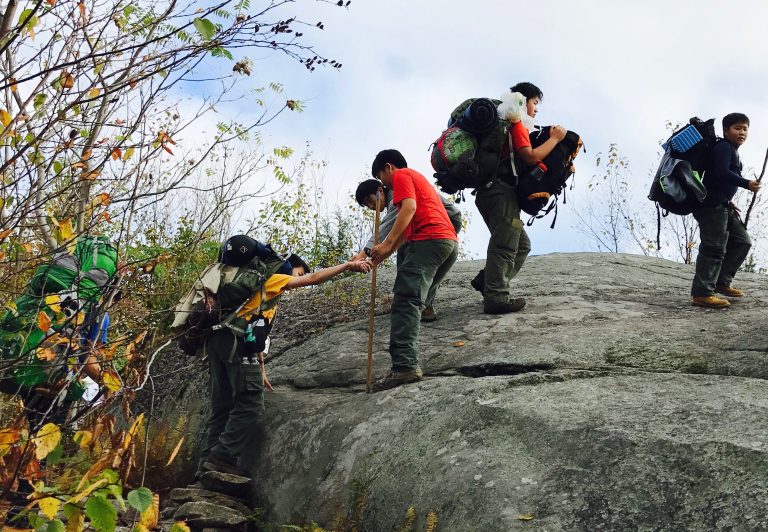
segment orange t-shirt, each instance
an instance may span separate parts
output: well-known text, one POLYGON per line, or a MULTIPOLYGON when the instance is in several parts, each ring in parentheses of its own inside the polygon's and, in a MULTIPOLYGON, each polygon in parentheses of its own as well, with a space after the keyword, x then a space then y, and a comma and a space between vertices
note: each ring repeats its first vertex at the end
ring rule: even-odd
POLYGON ((395 170, 392 177, 393 204, 399 208, 402 201, 407 198, 413 198, 416 203, 416 210, 411 222, 404 230, 403 237, 408 241, 415 241, 445 239, 457 240, 457 236, 446 210, 436 190, 422 174, 409 168, 395 170))
POLYGON ((532 147, 532 146, 528 129, 524 126, 522 121, 518 121, 509 127, 509 133, 512 143, 513 149, 515 153, 521 149, 527 147, 532 147))

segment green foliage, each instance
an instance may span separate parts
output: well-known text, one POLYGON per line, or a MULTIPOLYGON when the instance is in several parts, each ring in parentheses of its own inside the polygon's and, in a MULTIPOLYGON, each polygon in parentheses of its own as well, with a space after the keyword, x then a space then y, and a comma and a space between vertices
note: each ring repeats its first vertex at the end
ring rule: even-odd
POLYGON ((140 512, 143 512, 153 504, 153 494, 147 487, 140 487, 142 488, 135 489, 129 492, 127 498, 129 504, 134 508, 140 512))
POLYGON ((214 24, 207 19, 199 18, 195 18, 193 22, 194 26, 204 41, 208 41, 212 39, 216 33, 216 28, 214 24))
POLYGON ((115 529, 117 521, 117 512, 113 505, 104 497, 96 495, 89 498, 86 504, 86 514, 90 521, 95 530, 111 531, 115 529))

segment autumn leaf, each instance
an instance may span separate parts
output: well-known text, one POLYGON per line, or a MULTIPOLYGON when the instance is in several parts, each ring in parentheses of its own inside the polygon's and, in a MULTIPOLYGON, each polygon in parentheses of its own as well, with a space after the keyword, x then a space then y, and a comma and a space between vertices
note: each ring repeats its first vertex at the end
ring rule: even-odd
POLYGON ((535 518, 533 514, 531 513, 528 514, 518 515, 517 519, 521 521, 529 521, 534 519, 535 518))
MULTIPOLYGON (((78 502, 84 499, 91 493, 102 486, 109 483, 109 479, 103 478, 88 486, 86 489, 75 495, 66 502, 69 504, 73 504, 78 502)), ((78 490, 80 487, 78 485, 78 490)))
POLYGON ((67 523, 66 532, 81 532, 84 530, 84 526, 85 516, 83 511, 77 508, 69 515, 67 523))
POLYGON ((174 155, 173 151, 167 146, 164 144, 160 147, 162 147, 162 149, 169 153, 169 154, 174 155))
POLYGON ((110 194, 106 193, 100 193, 93 198, 91 202, 91 208, 94 208, 98 206, 105 206, 105 207, 109 206, 111 202, 111 198, 110 194))
POLYGON ((100 213, 99 217, 97 219, 97 223, 103 218, 106 223, 112 223, 111 220, 111 218, 108 212, 105 211, 105 212, 100 213))
POLYGON ((122 150, 119 148, 114 148, 111 153, 111 157, 113 160, 117 160, 121 158, 122 156, 122 150))
POLYGON ((135 149, 131 147, 132 148, 128 148, 123 155, 123 161, 127 161, 131 158, 135 151, 135 149))
POLYGON ((92 98, 95 98, 99 96, 101 91, 97 88, 93 88, 88 92, 88 96, 92 98))
POLYGON ((43 332, 47 332, 50 328, 52 323, 50 318, 46 312, 40 311, 37 316, 37 324, 38 328, 42 330, 43 332))
POLYGON ((171 527, 170 532, 191 532, 189 526, 183 521, 176 521, 171 527))
POLYGON ((0 430, 0 457, 1 457, 8 453, 12 445, 19 441, 20 437, 20 432, 18 428, 13 427, 0 430))
POLYGON ((59 223, 59 229, 62 241, 67 241, 73 237, 74 233, 71 218, 59 223))
POLYGON ((17 80, 14 78, 12 77, 7 79, 10 84, 10 88, 12 92, 17 92, 18 90, 17 80))
POLYGON ((153 494, 153 502, 151 506, 141 513, 141 517, 139 525, 143 526, 150 530, 157 528, 158 521, 159 515, 159 494, 153 494))
POLYGON ((8 127, 12 121, 12 117, 8 111, 4 109, 0 109, 0 121, 4 127, 8 127))
POLYGON ((119 376, 115 371, 110 369, 105 369, 102 374, 102 379, 103 383, 110 391, 115 392, 123 388, 122 382, 119 376))
POLYGON ((61 432, 58 426, 52 423, 47 423, 40 429, 34 438, 33 441, 35 445, 35 455, 38 460, 41 460, 48 456, 56 447, 61 442, 61 432))
POLYGON ((465 342, 461 341, 457 341, 452 344, 454 348, 455 347, 461 347, 465 346, 465 342))
POLYGON ((81 159, 82 161, 86 161, 92 157, 93 151, 92 149, 89 149, 82 153, 81 159))
POLYGON ((134 89, 137 85, 138 83, 138 79, 134 77, 129 80, 129 85, 130 89, 134 89))
POLYGON ((170 466, 178 454, 185 439, 184 435, 182 437, 174 448, 167 463, 166 462, 166 467, 170 466))
POLYGON ((122 125, 126 123, 126 121, 122 119, 118 118, 114 121, 115 126, 116 125, 122 125))
POLYGON ((0 241, 4 240, 6 238, 12 233, 12 229, 7 229, 0 232, 0 241))
POLYGON ((101 175, 101 171, 99 170, 93 170, 95 171, 87 172, 83 172, 81 175, 81 179, 84 180, 95 180, 101 175))
POLYGON ((61 506, 62 501, 54 497, 46 497, 39 500, 38 505, 43 514, 49 519, 54 519, 56 516, 61 506))
POLYGON ((59 80, 63 88, 68 89, 72 88, 74 85, 74 78, 67 70, 63 70, 60 75, 59 80))
POLYGON ((52 361, 56 359, 56 355, 55 351, 49 348, 39 348, 35 350, 35 354, 38 359, 46 361, 52 361))
POLYGON ((74 441, 78 444, 80 448, 84 450, 88 447, 91 442, 93 438, 93 433, 89 430, 82 430, 76 432, 73 438, 74 441))

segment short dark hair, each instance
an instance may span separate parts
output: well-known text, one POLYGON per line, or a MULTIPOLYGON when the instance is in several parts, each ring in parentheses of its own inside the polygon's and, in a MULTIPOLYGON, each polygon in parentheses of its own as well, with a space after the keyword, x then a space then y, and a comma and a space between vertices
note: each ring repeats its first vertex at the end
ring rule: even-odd
POLYGON ((535 98, 543 99, 543 92, 535 85, 529 82, 520 82, 510 88, 511 93, 518 92, 524 95, 528 101, 529 100, 535 98))
POLYGON ((392 149, 387 149, 379 152, 376 156, 372 164, 372 174, 374 177, 378 177, 378 173, 384 169, 387 164, 391 164, 398 169, 407 167, 407 163, 403 155, 398 150, 392 149))
POLYGON ((727 129, 734 125, 744 123, 748 126, 750 125, 749 119, 745 114, 741 113, 731 113, 723 117, 722 124, 723 130, 727 129))
POLYGON ((310 273, 313 271, 309 266, 301 257, 294 253, 291 253, 286 261, 293 267, 302 267, 305 271, 305 273, 310 273))
POLYGON ((360 183, 356 189, 355 196, 357 203, 364 207, 367 207, 366 200, 370 195, 374 195, 383 184, 377 179, 369 179, 360 183))

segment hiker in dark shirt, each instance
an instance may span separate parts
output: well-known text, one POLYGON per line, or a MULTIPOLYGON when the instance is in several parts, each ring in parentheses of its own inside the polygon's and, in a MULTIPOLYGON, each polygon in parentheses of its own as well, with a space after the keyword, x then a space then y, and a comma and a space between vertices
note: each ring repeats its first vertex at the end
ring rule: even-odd
POLYGON ((747 139, 749 127, 749 117, 740 113, 731 113, 723 118, 723 138, 716 143, 710 154, 710 163, 703 180, 707 190, 707 196, 702 205, 692 213, 699 225, 701 243, 696 262, 696 271, 691 290, 692 305, 710 308, 727 308, 731 303, 726 299, 717 297, 715 293, 735 298, 744 296, 743 292, 731 286, 734 276, 748 255, 752 243, 739 214, 739 210, 732 200, 739 187, 756 193, 761 188, 757 180, 747 180, 741 176, 742 164, 737 150, 747 139))

